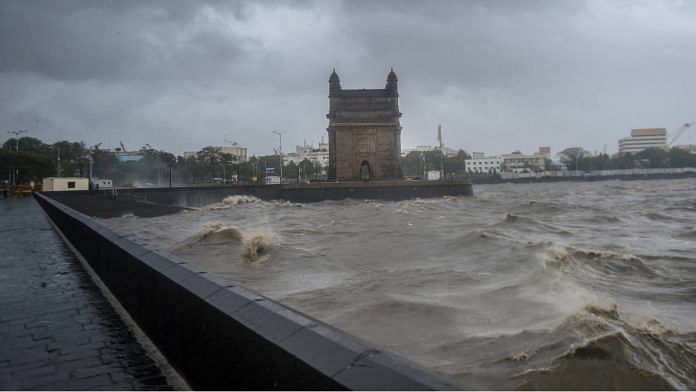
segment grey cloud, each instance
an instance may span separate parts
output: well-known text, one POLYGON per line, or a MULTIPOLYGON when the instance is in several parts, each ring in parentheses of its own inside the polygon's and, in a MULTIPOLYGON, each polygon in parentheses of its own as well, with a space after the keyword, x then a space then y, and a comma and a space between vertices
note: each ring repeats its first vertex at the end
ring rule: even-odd
POLYGON ((221 142, 225 135, 249 146, 253 152, 268 153, 276 144, 271 129, 286 129, 288 144, 318 139, 325 133, 327 81, 331 68, 337 65, 345 88, 382 87, 392 65, 399 76, 404 127, 403 144, 433 144, 436 124, 444 123, 448 145, 497 153, 518 149, 528 150, 551 143, 555 150, 579 143, 592 150, 609 143, 610 152, 631 127, 676 125, 693 119, 696 92, 688 88, 696 61, 695 3, 672 1, 471 1, 271 1, 219 2, 161 1, 143 2, 45 1, 3 1, 0 8, 0 128, 32 128, 35 136, 51 138, 85 138, 87 143, 117 143, 122 137, 129 146, 148 143, 179 152, 221 142))

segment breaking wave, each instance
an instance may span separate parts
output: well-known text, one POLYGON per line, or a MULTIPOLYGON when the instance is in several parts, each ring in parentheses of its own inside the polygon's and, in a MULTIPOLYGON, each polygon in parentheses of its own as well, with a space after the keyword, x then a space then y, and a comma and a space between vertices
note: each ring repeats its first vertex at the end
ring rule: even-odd
POLYGON ((605 268, 614 271, 619 271, 622 273, 637 273, 643 276, 649 276, 653 277, 658 275, 657 271, 653 268, 642 258, 630 253, 621 253, 610 250, 601 250, 566 247, 553 243, 544 249, 544 259, 546 266, 551 266, 560 267, 563 271, 568 272, 584 267, 605 268))
POLYGON ((257 263, 265 260, 273 246, 279 244, 279 237, 271 229, 260 229, 244 231, 234 226, 226 226, 220 222, 207 223, 192 236, 174 249, 194 248, 200 246, 218 245, 222 244, 241 245, 242 249, 242 253, 246 261, 257 263))
POLYGON ((265 260, 272 246, 278 244, 278 238, 276 234, 268 228, 264 230, 259 230, 251 232, 242 236, 242 241, 244 252, 245 259, 251 262, 259 262, 265 260))
MULTIPOLYGON (((523 389, 529 388, 546 390, 551 389, 692 389, 696 387, 692 375, 696 373, 696 350, 693 343, 683 341, 684 334, 668 327, 652 317, 643 322, 633 322, 623 318, 616 303, 610 302, 605 304, 590 303, 581 310, 568 317, 564 323, 550 334, 557 336, 567 336, 572 333, 580 337, 579 341, 569 345, 565 351, 538 367, 524 370, 515 379, 514 388, 523 389)), ((545 348, 541 347, 507 358, 516 362, 525 362, 545 348)))
POLYGON ((208 206, 207 209, 213 210, 226 209, 237 205, 257 202, 260 200, 257 198, 252 196, 242 195, 231 195, 223 198, 221 202, 215 203, 208 206))
POLYGON ((242 237, 241 231, 237 227, 231 226, 224 226, 224 224, 220 222, 215 222, 206 224, 194 235, 194 239, 198 241, 206 239, 213 237, 221 238, 222 239, 227 238, 236 240, 240 240, 242 237))

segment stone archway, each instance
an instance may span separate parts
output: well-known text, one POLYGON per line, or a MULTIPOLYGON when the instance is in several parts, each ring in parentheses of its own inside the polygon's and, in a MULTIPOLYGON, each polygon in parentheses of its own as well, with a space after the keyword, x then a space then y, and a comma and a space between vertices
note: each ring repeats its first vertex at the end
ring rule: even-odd
POLYGON ((369 181, 372 177, 372 170, 370 164, 367 160, 363 160, 361 164, 360 169, 360 180, 363 181, 369 181))

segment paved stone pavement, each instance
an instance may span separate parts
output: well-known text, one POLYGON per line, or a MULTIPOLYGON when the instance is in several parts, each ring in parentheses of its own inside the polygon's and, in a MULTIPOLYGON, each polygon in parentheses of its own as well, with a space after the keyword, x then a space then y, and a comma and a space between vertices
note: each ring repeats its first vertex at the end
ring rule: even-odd
POLYGON ((0 389, 70 389, 77 390, 98 389, 121 390, 144 389, 172 389, 156 363, 144 350, 84 269, 76 257, 53 229, 34 198, 0 199, 0 389))

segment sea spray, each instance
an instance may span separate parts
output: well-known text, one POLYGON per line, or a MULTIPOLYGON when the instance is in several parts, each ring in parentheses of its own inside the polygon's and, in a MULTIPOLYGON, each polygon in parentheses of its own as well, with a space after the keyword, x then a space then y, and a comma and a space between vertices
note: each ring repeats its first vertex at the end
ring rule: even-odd
POLYGON ((232 195, 224 198, 219 202, 212 204, 203 209, 216 210, 225 209, 242 204, 253 203, 260 201, 258 198, 252 196, 242 195, 232 195))
POLYGON ((249 233, 245 233, 242 237, 242 243, 244 251, 244 255, 247 260, 253 263, 263 261, 265 256, 273 245, 278 243, 277 235, 269 229, 265 229, 261 230, 255 231, 249 233))
POLYGON ((232 195, 226 197, 222 200, 222 204, 229 206, 247 203, 252 203, 258 201, 258 199, 254 197, 250 196, 242 195, 232 195))
POLYGON ((196 233, 195 237, 198 239, 203 239, 207 237, 221 229, 223 227, 223 223, 219 222, 211 222, 213 223, 208 223, 204 224, 202 228, 196 233))

